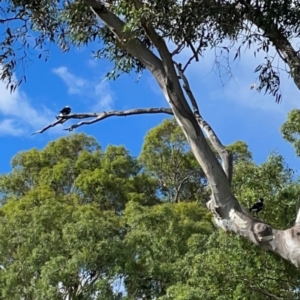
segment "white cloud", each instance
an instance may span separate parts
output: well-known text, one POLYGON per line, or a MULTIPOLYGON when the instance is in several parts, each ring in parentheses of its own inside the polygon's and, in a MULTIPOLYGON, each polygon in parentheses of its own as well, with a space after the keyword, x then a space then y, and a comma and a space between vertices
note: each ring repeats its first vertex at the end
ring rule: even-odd
POLYGON ((17 124, 16 120, 12 119, 4 119, 4 120, 0 122, 0 134, 1 136, 6 135, 15 136, 19 136, 23 134, 24 134, 24 132, 23 128, 21 128, 20 124, 17 124))
POLYGON ((66 85, 68 89, 68 93, 86 97, 91 100, 90 107, 93 111, 109 110, 112 109, 113 103, 113 99, 112 94, 113 94, 108 83, 104 80, 99 80, 98 78, 93 80, 88 80, 75 75, 71 73, 67 67, 63 66, 53 69, 53 72, 63 80, 66 85))
POLYGON ((53 72, 57 75, 64 81, 68 88, 68 93, 71 94, 82 94, 82 93, 84 89, 87 85, 87 81, 86 80, 76 76, 69 72, 68 68, 63 66, 58 68, 53 69, 53 72))
POLYGON ((95 58, 91 59, 93 58, 87 60, 87 66, 91 68, 96 68, 94 67, 98 66, 96 59, 95 58))
POLYGON ((22 134, 26 135, 33 131, 37 130, 52 122, 53 122, 53 116, 56 114, 45 108, 37 108, 33 107, 30 101, 25 93, 21 92, 18 87, 15 92, 11 93, 6 87, 8 83, 0 81, 0 115, 2 118, 0 125, 0 135, 10 135, 17 136, 22 134))
MULTIPOLYGON (((293 79, 289 77, 288 73, 280 70, 280 91, 282 95, 282 101, 278 104, 275 103, 275 97, 263 91, 259 93, 256 89, 251 90, 250 87, 254 82, 257 87, 259 83, 258 77, 259 73, 254 73, 254 70, 259 64, 264 63, 264 54, 262 53, 255 58, 252 52, 247 51, 243 56, 236 69, 240 68, 244 72, 238 72, 238 75, 225 86, 224 92, 228 99, 235 102, 240 105, 246 107, 263 111, 268 114, 273 113, 284 118, 290 110, 298 107, 299 100, 299 91, 295 85, 293 79)), ((279 58, 277 63, 280 69, 284 70, 284 63, 279 58)), ((275 49, 270 50, 275 54, 275 49)))
POLYGON ((112 108, 113 101, 112 94, 110 90, 110 87, 107 81, 102 81, 96 85, 94 89, 95 93, 95 96, 99 99, 98 103, 95 104, 93 108, 93 111, 106 110, 111 110, 112 108))
MULTIPOLYGON (((280 70, 280 79, 281 83, 280 90, 283 98, 280 104, 275 104, 275 97, 268 94, 265 95, 263 90, 260 94, 256 89, 250 89, 252 84, 259 85, 258 77, 259 73, 254 73, 255 68, 260 64, 265 63, 266 52, 260 51, 254 57, 254 51, 260 46, 252 44, 251 50, 241 49, 241 58, 233 61, 237 49, 231 49, 229 55, 228 61, 225 55, 223 56, 215 49, 205 51, 203 56, 198 63, 194 62, 188 67, 186 74, 191 81, 191 86, 197 96, 202 97, 205 82, 213 83, 214 87, 209 94, 210 98, 215 100, 222 99, 221 101, 234 102, 242 108, 248 108, 260 111, 266 114, 274 113, 281 117, 285 116, 292 109, 299 107, 299 91, 294 84, 293 79, 289 77, 287 72, 283 71, 285 69, 285 65, 276 52, 274 47, 270 46, 268 56, 275 56, 274 63, 280 70), (218 64, 216 67, 216 59, 218 59, 218 64), (207 78, 211 79, 208 82, 207 78)), ((180 62, 185 63, 192 54, 186 48, 178 57, 180 62)), ((292 41, 296 48, 300 47, 295 45, 300 39, 292 41)), ((225 41, 224 46, 230 43, 225 41)))
POLYGON ((249 84, 251 76, 242 76, 231 82, 224 88, 224 93, 229 100, 233 101, 242 106, 263 111, 266 113, 278 114, 276 115, 286 116, 286 113, 293 109, 298 107, 299 101, 299 92, 296 87, 292 79, 287 78, 286 74, 282 74, 281 79, 281 92, 283 97, 282 101, 278 104, 275 103, 275 97, 271 96, 263 91, 260 93, 255 90, 256 89, 251 90, 249 84))

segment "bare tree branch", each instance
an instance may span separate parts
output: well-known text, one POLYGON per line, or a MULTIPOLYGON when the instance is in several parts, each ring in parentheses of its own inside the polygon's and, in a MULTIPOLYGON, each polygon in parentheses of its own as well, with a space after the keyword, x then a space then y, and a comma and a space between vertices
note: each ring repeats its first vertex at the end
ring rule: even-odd
POLYGON ((202 46, 201 42, 200 44, 199 42, 199 46, 198 46, 196 51, 194 47, 192 49, 191 47, 193 54, 194 55, 190 57, 188 61, 187 61, 185 65, 182 69, 183 72, 185 72, 185 71, 191 62, 195 59, 197 61, 199 61, 198 57, 198 53, 200 50, 202 46))
POLYGON ((188 65, 192 62, 195 57, 196 56, 191 56, 188 61, 187 61, 185 65, 182 69, 183 72, 187 69, 188 65))
POLYGON ((65 115, 60 117, 56 122, 52 123, 41 129, 31 134, 33 135, 38 133, 42 133, 51 128, 59 124, 63 124, 65 122, 70 119, 81 119, 94 118, 89 121, 82 121, 72 125, 64 130, 71 131, 83 125, 90 125, 105 119, 112 116, 126 116, 130 115, 149 114, 165 113, 166 114, 173 115, 172 109, 168 108, 143 108, 141 109, 132 109, 128 110, 112 111, 97 113, 82 113, 65 115))
POLYGON ((222 166, 227 176, 230 183, 231 183, 232 178, 233 166, 233 162, 232 155, 221 142, 214 131, 208 123, 204 120, 199 111, 198 105, 189 85, 189 83, 186 77, 183 72, 181 64, 174 63, 178 70, 179 77, 183 80, 183 87, 187 94, 190 100, 197 120, 200 126, 205 132, 210 141, 220 156, 222 162, 222 166))
POLYGON ((178 201, 180 192, 184 183, 190 178, 191 174, 188 175, 184 178, 183 179, 180 183, 179 186, 176 187, 176 193, 174 198, 174 202, 177 203, 178 201))
POLYGON ((0 24, 4 24, 3 23, 17 20, 21 20, 24 21, 24 19, 18 16, 20 15, 18 13, 16 16, 9 18, 4 19, 0 19, 0 24))
POLYGON ((197 62, 198 60, 199 62, 198 51, 196 51, 196 50, 191 42, 188 43, 188 44, 190 47, 193 53, 193 56, 197 62))
POLYGON ((52 123, 41 129, 31 134, 34 135, 38 133, 42 133, 49 129, 50 128, 54 127, 59 124, 62 124, 68 120, 66 119, 58 119, 58 120, 53 123, 52 123))
POLYGON ((184 42, 178 45, 178 47, 170 54, 173 56, 178 54, 183 50, 185 43, 184 42))
POLYGON ((276 300, 282 300, 285 298, 279 297, 262 289, 258 287, 254 286, 251 286, 250 284, 250 286, 253 290, 257 290, 258 291, 264 295, 267 296, 276 300))

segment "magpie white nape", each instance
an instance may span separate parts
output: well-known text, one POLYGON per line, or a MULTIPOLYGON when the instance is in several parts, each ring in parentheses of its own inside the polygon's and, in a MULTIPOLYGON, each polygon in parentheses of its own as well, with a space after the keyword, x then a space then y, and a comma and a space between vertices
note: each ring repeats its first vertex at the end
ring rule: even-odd
POLYGON ((250 207, 249 211, 252 212, 256 213, 260 212, 263 208, 264 204, 263 205, 264 199, 262 198, 260 198, 257 202, 252 205, 252 207, 250 207))

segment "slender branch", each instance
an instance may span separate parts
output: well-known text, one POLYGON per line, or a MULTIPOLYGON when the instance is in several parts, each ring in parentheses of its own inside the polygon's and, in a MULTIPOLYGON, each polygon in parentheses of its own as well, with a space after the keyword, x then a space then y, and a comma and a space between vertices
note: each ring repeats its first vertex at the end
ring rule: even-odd
POLYGON ((204 120, 199 111, 198 105, 189 85, 189 83, 186 77, 183 72, 181 64, 174 63, 178 70, 179 77, 183 80, 183 87, 187 94, 190 100, 198 123, 202 129, 206 134, 213 146, 219 154, 221 158, 223 170, 224 170, 230 183, 231 183, 232 178, 233 166, 233 162, 232 155, 221 142, 209 124, 204 120))
POLYGON ((258 287, 255 287, 250 285, 250 286, 253 290, 257 290, 258 291, 264 295, 272 298, 278 300, 282 300, 285 298, 279 297, 262 289, 258 287))
POLYGON ((183 87, 187 94, 191 102, 194 112, 195 116, 198 118, 202 118, 200 114, 198 105, 196 100, 191 90, 187 79, 183 72, 182 67, 182 65, 175 62, 174 63, 177 68, 179 76, 183 81, 183 87))
POLYGON ((183 49, 185 45, 185 42, 184 42, 180 44, 179 44, 175 50, 170 54, 173 56, 179 54, 183 49))
POLYGON ((166 114, 173 115, 172 109, 168 108, 143 108, 141 109, 132 109, 128 110, 112 111, 97 113, 87 113, 71 114, 64 116, 60 117, 60 119, 31 134, 33 135, 38 133, 42 133, 51 128, 59 124, 63 124, 65 122, 70 119, 81 119, 94 118, 89 121, 82 121, 72 125, 64 130, 71 131, 83 125, 90 125, 105 119, 112 116, 126 116, 130 115, 149 114, 165 113, 166 114))
POLYGON ((8 18, 4 19, 0 19, 0 24, 4 24, 3 23, 12 21, 16 20, 20 20, 24 21, 24 19, 20 17, 19 18, 17 14, 15 17, 8 18))
POLYGON ((193 57, 194 57, 196 61, 199 61, 198 53, 191 42, 188 42, 188 44, 190 47, 193 53, 193 57))
POLYGON ((179 195, 183 185, 189 178, 190 176, 190 174, 188 175, 184 178, 183 179, 180 183, 178 187, 176 189, 176 193, 174 198, 174 202, 177 203, 178 201, 179 195))
POLYGON ((185 71, 188 66, 193 60, 195 57, 194 55, 190 57, 188 61, 187 61, 185 65, 182 69, 183 73, 185 71))
POLYGON ((50 128, 55 127, 56 125, 65 123, 68 120, 66 119, 58 119, 58 120, 53 123, 52 123, 41 129, 31 134, 34 135, 38 133, 42 133, 49 129, 50 128))
POLYGON ((194 56, 191 56, 185 65, 182 69, 183 72, 185 72, 185 71, 189 65, 193 60, 193 59, 197 59, 195 60, 198 61, 198 51, 199 53, 201 46, 202 48, 202 44, 200 43, 196 51, 193 47, 193 50, 192 50, 194 54, 192 55, 194 56))

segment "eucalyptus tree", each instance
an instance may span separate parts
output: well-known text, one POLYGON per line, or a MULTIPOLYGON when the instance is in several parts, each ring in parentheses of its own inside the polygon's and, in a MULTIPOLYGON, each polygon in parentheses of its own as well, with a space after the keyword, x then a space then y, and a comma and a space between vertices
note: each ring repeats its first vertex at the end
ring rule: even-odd
MULTIPOLYGON (((238 45, 237 58, 240 53, 240 49, 245 45, 250 48, 254 42, 259 42, 258 48, 252 51, 264 51, 266 59, 256 70, 260 73, 260 81, 259 90, 265 89, 276 97, 277 102, 282 98, 279 92, 280 77, 272 64, 273 59, 268 52, 272 45, 287 68, 297 87, 300 88, 300 58, 297 50, 291 42, 299 36, 300 8, 299 1, 256 1, 238 0, 234 1, 156 0, 152 1, 140 0, 121 0, 103 1, 99 0, 47 1, 7 0, 1 9, 3 17, 0 21, 8 26, 1 44, 1 54, 0 61, 3 66, 1 78, 8 80, 12 92, 24 77, 14 82, 13 74, 19 59, 26 60, 27 48, 32 41, 27 39, 30 30, 36 38, 36 46, 42 48, 48 40, 59 45, 64 52, 74 45, 87 44, 95 40, 100 42, 96 56, 114 61, 115 68, 107 77, 114 78, 134 70, 139 73, 146 70, 151 73, 163 93, 170 108, 156 108, 84 114, 73 114, 65 116, 37 132, 43 132, 49 128, 73 118, 81 119, 93 117, 92 120, 80 122, 72 125, 68 130, 73 130, 79 126, 91 124, 113 115, 125 115, 147 113, 172 113, 182 129, 196 159, 208 180, 212 195, 206 206, 211 210, 218 225, 225 230, 245 237, 261 248, 278 254, 298 267, 300 266, 300 211, 298 212, 294 225, 286 230, 278 230, 247 213, 239 203, 231 188, 232 170, 232 155, 223 145, 216 134, 200 113, 197 103, 184 72, 193 60, 198 60, 206 48, 218 46, 228 39, 234 45, 238 45), (191 52, 190 57, 186 62, 178 61, 177 56, 184 48, 191 52), (208 144, 205 134, 218 154, 218 158, 208 144)), ((231 52, 230 44, 225 50, 231 52)))

